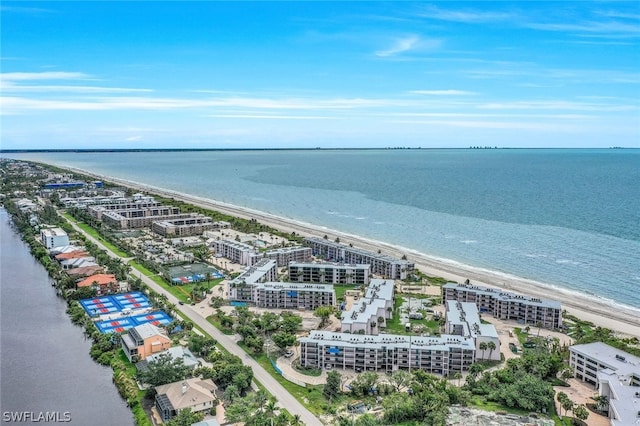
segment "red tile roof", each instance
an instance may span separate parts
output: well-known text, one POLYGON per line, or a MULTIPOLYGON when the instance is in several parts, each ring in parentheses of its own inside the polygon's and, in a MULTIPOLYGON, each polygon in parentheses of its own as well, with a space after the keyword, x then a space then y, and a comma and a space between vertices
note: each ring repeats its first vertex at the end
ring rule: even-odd
POLYGON ((112 283, 116 283, 115 275, 111 274, 97 274, 88 277, 81 281, 77 283, 77 287, 87 287, 91 286, 95 283, 101 286, 108 285, 112 283))
POLYGON ((55 259, 59 261, 69 259, 77 258, 90 257, 90 254, 85 251, 77 250, 74 251, 66 253, 62 253, 55 256, 55 259))

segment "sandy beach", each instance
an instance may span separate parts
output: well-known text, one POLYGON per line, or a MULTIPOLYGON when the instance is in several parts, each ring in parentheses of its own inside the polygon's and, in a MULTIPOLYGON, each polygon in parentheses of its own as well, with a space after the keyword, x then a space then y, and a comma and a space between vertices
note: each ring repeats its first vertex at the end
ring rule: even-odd
POLYGON ((499 288, 544 299, 559 300, 567 312, 581 319, 589 321, 598 326, 609 328, 620 334, 631 336, 640 337, 640 316, 633 310, 598 302, 591 298, 538 282, 498 272, 485 270, 438 258, 383 242, 375 241, 354 235, 339 232, 323 227, 275 216, 270 214, 198 197, 119 179, 98 175, 79 169, 70 169, 77 172, 119 185, 127 186, 139 191, 155 193, 162 196, 177 199, 207 209, 216 210, 229 215, 247 219, 254 219, 273 228, 287 232, 294 232, 299 235, 322 237, 326 234, 331 241, 339 236, 341 242, 375 252, 379 250, 386 254, 396 257, 406 256, 410 261, 414 262, 417 269, 430 276, 437 276, 457 282, 463 282, 468 279, 475 284, 499 288))

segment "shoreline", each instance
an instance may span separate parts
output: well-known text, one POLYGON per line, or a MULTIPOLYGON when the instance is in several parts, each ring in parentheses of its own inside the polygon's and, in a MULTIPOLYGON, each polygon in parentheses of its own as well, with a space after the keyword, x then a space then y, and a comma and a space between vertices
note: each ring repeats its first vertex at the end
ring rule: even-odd
POLYGON ((272 228, 287 232, 295 231, 298 235, 322 237, 326 234, 332 240, 339 236, 341 243, 350 243, 360 248, 374 252, 381 248, 383 253, 399 258, 404 254, 414 263, 416 268, 427 275, 436 276, 461 283, 468 279, 473 283, 484 286, 500 288, 513 292, 540 298, 560 301, 564 310, 582 320, 589 321, 598 326, 608 328, 618 333, 633 337, 640 337, 640 316, 635 308, 612 304, 596 300, 594 296, 589 296, 536 281, 500 272, 483 269, 462 264, 452 260, 439 258, 410 249, 300 221, 230 204, 127 180, 97 174, 73 167, 53 165, 65 169, 137 190, 154 193, 164 197, 173 198, 203 208, 246 219, 254 219, 272 228))

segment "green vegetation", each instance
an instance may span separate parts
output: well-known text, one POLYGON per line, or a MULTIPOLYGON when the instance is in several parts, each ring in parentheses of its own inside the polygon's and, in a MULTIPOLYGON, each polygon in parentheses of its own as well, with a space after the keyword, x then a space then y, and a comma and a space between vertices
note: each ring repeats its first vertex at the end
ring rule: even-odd
POLYGON ((599 341, 634 355, 640 356, 640 341, 637 337, 625 338, 616 337, 612 330, 602 327, 598 327, 590 322, 581 320, 574 316, 566 313, 563 316, 566 324, 568 324, 568 334, 574 339, 576 344, 584 344, 599 341))

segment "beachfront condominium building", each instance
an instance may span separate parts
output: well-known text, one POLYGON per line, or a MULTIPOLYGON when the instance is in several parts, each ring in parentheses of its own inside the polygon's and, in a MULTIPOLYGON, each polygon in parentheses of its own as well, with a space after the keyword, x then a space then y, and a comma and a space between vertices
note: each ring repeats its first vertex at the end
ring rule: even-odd
POLYGON ((66 232, 60 228, 47 228, 41 230, 41 240, 44 245, 47 249, 52 249, 58 247, 65 246, 69 245, 69 238, 66 232))
POLYGON ((496 328, 491 324, 482 324, 479 315, 477 307, 474 303, 460 302, 450 300, 446 302, 445 323, 445 333, 448 334, 469 337, 475 342, 476 354, 476 359, 500 360, 500 340, 496 328), (483 343, 489 345, 485 350, 483 343))
POLYGON ((408 336, 383 334, 375 336, 313 330, 307 337, 299 338, 301 349, 300 366, 324 369, 331 368, 379 371, 391 372, 399 369, 410 370, 420 369, 433 374, 448 375, 457 372, 467 371, 475 359, 476 350, 473 340, 467 337, 452 335, 443 335, 439 337, 408 336))
POLYGON ((293 262, 306 262, 312 259, 312 252, 311 248, 302 246, 296 246, 292 247, 286 247, 275 249, 265 251, 265 257, 276 260, 278 267, 286 266, 293 262))
POLYGON ((481 313, 487 312, 496 318, 506 320, 515 320, 524 324, 539 325, 545 328, 554 329, 562 327, 562 309, 559 301, 547 300, 511 293, 500 289, 478 286, 470 284, 447 283, 442 288, 443 301, 452 300, 475 303, 481 313))
POLYGON ((230 240, 218 240, 212 242, 211 246, 217 257, 223 257, 228 259, 232 262, 242 265, 249 266, 253 265, 258 261, 265 257, 259 251, 250 245, 238 241, 230 240))
POLYGON ((244 271, 229 283, 229 297, 231 301, 253 302, 253 295, 252 286, 257 283, 268 282, 272 282, 277 280, 277 263, 271 259, 261 259, 255 264, 244 271))
POLYGON ((86 208, 90 216, 98 220, 102 220, 102 215, 107 212, 112 211, 116 211, 160 207, 161 203, 157 202, 151 197, 133 200, 132 198, 118 197, 110 199, 102 199, 103 202, 97 199, 95 205, 91 205, 86 208))
POLYGON ((370 264, 372 274, 377 274, 385 278, 394 279, 405 279, 411 275, 414 269, 413 263, 403 259, 399 259, 379 253, 371 252, 322 238, 313 237, 309 237, 304 240, 305 245, 311 247, 314 255, 324 260, 350 264, 370 264))
POLYGON ((123 229, 131 229, 147 227, 151 226, 152 222, 156 221, 169 220, 180 217, 178 207, 170 206, 156 206, 158 207, 140 208, 136 208, 121 210, 113 210, 102 213, 102 222, 106 225, 114 228, 123 229))
POLYGON ((213 222, 212 218, 196 213, 188 213, 186 214, 181 214, 178 216, 171 219, 152 222, 152 231, 164 237, 184 237, 196 235, 202 235, 204 231, 213 228, 213 222))
POLYGON ((289 279, 291 282, 324 283, 350 285, 368 285, 370 280, 370 265, 366 264, 356 265, 336 263, 319 263, 291 262, 289 265, 289 279))
POLYGON ((354 303, 350 309, 342 313, 341 328, 341 332, 346 333, 352 333, 372 335, 378 335, 379 331, 381 327, 386 327, 386 320, 392 317, 393 312, 394 280, 372 279, 365 292, 365 296, 354 303))
POLYGON ((599 395, 604 396, 608 399, 608 410, 611 426, 618 426, 639 424, 640 415, 640 358, 601 342, 576 345, 569 347, 570 355, 569 364, 573 371, 576 378, 593 385, 597 388, 599 395))
POLYGON ((250 302, 257 307, 279 309, 312 310, 322 306, 334 306, 336 302, 335 292, 332 285, 314 284, 303 284, 283 282, 267 282, 263 283, 255 283, 250 286, 252 294, 250 302))
POLYGON ((288 309, 315 309, 320 306, 335 305, 335 293, 332 285, 305 284, 277 282, 277 265, 275 260, 269 259, 262 259, 229 283, 229 297, 231 301, 249 303, 258 307, 288 309))

